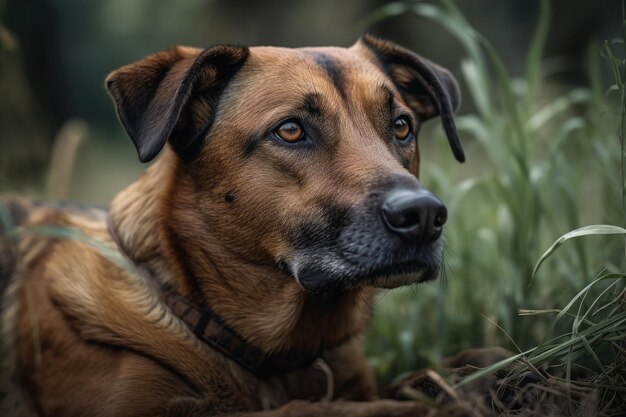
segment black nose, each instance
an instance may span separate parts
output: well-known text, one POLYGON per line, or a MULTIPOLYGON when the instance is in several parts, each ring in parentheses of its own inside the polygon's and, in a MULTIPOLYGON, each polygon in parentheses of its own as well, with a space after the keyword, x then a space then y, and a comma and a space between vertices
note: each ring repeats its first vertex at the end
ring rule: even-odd
POLYGON ((391 232, 404 238, 410 239, 420 243, 426 243, 437 239, 441 234, 443 226, 447 218, 447 211, 445 206, 429 191, 422 189, 415 191, 404 189, 390 191, 385 198, 381 206, 381 214, 385 224, 391 232))

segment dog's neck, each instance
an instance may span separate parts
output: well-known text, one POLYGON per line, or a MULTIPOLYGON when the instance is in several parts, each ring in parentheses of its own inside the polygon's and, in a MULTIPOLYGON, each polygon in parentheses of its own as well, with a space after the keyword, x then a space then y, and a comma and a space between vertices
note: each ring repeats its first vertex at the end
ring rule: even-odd
POLYGON ((227 252, 222 245, 223 237, 213 235, 193 213, 194 197, 193 189, 182 181, 177 169, 179 161, 171 151, 167 150, 162 157, 147 170, 142 177, 119 194, 113 201, 110 208, 111 227, 121 247, 134 262, 145 267, 158 279, 171 285, 181 294, 200 306, 208 306, 229 326, 250 343, 268 353, 296 351, 301 352, 316 352, 326 347, 334 346, 361 332, 365 328, 370 312, 369 302, 374 289, 368 288, 322 296, 307 294, 288 273, 280 270, 269 259, 266 264, 256 261, 246 261, 245 254, 227 252))

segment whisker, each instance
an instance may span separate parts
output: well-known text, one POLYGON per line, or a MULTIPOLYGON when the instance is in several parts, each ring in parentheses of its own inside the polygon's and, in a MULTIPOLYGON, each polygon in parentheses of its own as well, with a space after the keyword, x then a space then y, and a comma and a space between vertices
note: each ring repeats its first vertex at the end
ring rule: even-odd
POLYGON ((266 281, 275 273, 280 271, 278 265, 274 265, 276 266, 271 270, 264 276, 256 281, 252 286, 256 290, 262 283, 266 281))
POLYGON ((386 289, 383 294, 373 305, 375 306, 381 301, 389 294, 390 290, 386 289))

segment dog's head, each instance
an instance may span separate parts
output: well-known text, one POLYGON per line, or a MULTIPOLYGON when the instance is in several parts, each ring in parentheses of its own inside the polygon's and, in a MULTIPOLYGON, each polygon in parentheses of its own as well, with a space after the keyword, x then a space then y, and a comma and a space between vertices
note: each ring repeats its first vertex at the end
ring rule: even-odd
MULTIPOLYGON (((208 239, 219 239, 223 250, 238 255, 242 261, 261 265, 270 264, 286 271, 306 290, 347 289, 363 286, 393 287, 436 277, 442 257, 442 228, 447 216, 445 206, 419 183, 418 131, 425 120, 440 116, 454 154, 460 162, 464 157, 452 116, 460 101, 457 84, 448 71, 397 45, 366 35, 350 48, 287 48, 217 46, 202 50, 180 47, 156 54, 111 73, 106 84, 114 100, 120 120, 133 141, 143 163, 152 160, 167 144, 177 163, 174 187, 169 188, 173 207, 184 207, 188 220, 191 212, 194 226, 179 224, 181 245, 201 245, 208 239)), ((176 222, 176 212, 168 221, 176 222)))

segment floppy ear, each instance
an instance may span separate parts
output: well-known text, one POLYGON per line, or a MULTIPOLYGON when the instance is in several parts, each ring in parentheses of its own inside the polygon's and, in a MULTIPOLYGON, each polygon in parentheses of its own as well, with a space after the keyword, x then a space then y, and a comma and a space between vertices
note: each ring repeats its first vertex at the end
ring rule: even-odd
POLYGON ((164 146, 168 138, 174 150, 181 155, 188 155, 207 133, 213 121, 219 98, 229 80, 243 64, 248 55, 248 48, 231 46, 216 46, 202 50, 179 46, 147 57, 142 60, 114 71, 106 78, 106 87, 114 101, 119 119, 136 147, 140 161, 145 162, 152 160, 164 146), (193 101, 196 109, 189 108, 193 101))
POLYGON ((357 45, 361 45, 373 55, 376 64, 381 67, 397 88, 406 104, 424 121, 440 114, 443 127, 454 155, 459 162, 465 162, 465 155, 456 130, 454 115, 460 104, 460 91, 456 81, 449 71, 394 43, 366 34, 358 40, 357 45))

